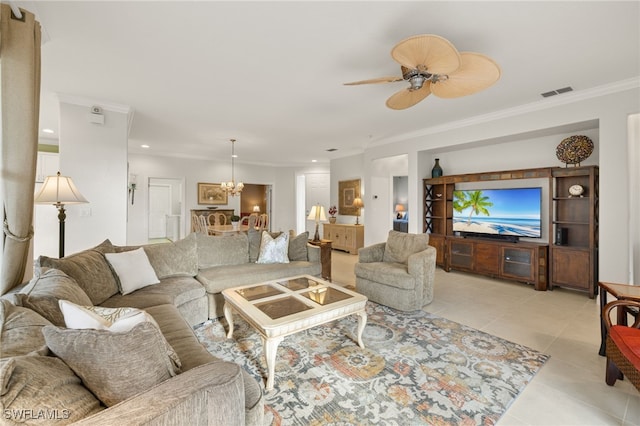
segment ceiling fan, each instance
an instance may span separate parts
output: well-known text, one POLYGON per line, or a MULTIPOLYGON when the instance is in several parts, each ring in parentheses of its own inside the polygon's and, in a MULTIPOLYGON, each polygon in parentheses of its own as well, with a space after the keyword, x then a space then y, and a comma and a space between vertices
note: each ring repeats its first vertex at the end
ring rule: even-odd
POLYGON ((470 52, 458 52, 451 42, 440 36, 429 34, 412 36, 399 42, 391 51, 391 57, 401 65, 402 77, 385 77, 347 83, 345 85, 371 84, 404 81, 408 81, 411 86, 392 95, 386 102, 387 107, 397 110, 405 109, 415 105, 432 93, 440 98, 454 98, 474 94, 491 86, 501 77, 500 67, 490 58, 482 54, 470 52))

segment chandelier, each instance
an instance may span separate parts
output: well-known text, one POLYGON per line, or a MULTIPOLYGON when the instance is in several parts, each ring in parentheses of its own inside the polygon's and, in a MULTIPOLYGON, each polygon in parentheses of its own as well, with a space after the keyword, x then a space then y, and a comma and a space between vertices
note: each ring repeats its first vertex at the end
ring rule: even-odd
POLYGON ((245 185, 241 182, 235 182, 235 161, 234 161, 236 157, 234 148, 236 139, 230 139, 232 146, 232 153, 231 157, 232 163, 232 178, 230 181, 221 183, 221 189, 225 191, 228 194, 232 196, 240 195, 245 185))

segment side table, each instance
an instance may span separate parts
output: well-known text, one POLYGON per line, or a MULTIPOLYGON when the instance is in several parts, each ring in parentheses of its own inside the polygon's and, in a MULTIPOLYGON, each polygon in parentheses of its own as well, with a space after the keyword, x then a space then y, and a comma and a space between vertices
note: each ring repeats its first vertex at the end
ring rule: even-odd
POLYGON ((332 244, 332 240, 321 239, 320 241, 309 240, 309 244, 320 247, 321 253, 322 274, 322 278, 326 280, 331 282, 331 260, 332 244))
MULTIPOLYGON (((607 294, 610 294, 617 299, 622 300, 628 300, 640 302, 640 286, 602 282, 599 282, 598 285, 601 290, 599 295, 600 299, 601 331, 601 344, 599 354, 600 355, 605 357, 607 331, 602 318, 602 311, 607 302, 607 294)), ((627 312, 623 309, 618 309, 618 314, 617 323, 626 325, 627 321, 627 312)))

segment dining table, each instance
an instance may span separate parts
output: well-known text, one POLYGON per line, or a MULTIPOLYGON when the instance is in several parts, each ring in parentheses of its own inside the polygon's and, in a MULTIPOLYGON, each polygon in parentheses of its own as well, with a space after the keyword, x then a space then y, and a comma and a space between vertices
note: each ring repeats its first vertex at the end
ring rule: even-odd
POLYGON ((237 224, 239 225, 212 225, 208 226, 208 233, 211 235, 220 235, 225 236, 232 235, 240 233, 246 233, 249 229, 248 225, 243 225, 237 224))

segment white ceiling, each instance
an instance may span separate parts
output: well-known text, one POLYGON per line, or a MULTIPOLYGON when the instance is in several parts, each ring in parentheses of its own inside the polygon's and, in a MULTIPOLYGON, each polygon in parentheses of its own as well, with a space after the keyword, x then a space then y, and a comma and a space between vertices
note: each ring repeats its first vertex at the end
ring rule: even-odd
POLYGON ((96 103, 127 105, 135 111, 129 139, 129 152, 200 158, 229 159, 231 138, 237 138, 236 149, 240 162, 280 165, 301 165, 359 153, 372 144, 388 143, 427 128, 524 105, 573 96, 610 83, 637 79, 640 74, 640 2, 483 2, 345 2, 242 2, 98 2, 16 1, 22 7, 34 12, 43 26, 41 128, 58 129, 58 94, 82 97, 96 103), (447 100, 431 96, 412 108, 400 112, 386 108, 385 99, 405 87, 405 82, 359 86, 343 86, 345 82, 400 74, 399 65, 390 58, 391 47, 410 35, 433 33, 447 38, 461 51, 476 51, 492 57, 502 68, 502 78, 495 86, 472 96, 447 100), (575 92, 544 99, 539 94, 569 85, 575 92), (147 151, 140 148, 141 143, 151 145, 147 151))

